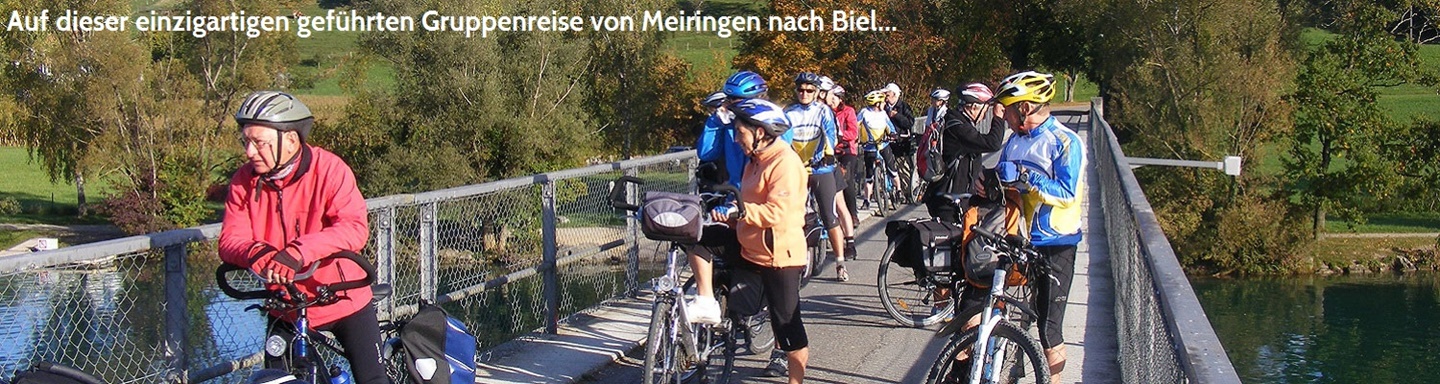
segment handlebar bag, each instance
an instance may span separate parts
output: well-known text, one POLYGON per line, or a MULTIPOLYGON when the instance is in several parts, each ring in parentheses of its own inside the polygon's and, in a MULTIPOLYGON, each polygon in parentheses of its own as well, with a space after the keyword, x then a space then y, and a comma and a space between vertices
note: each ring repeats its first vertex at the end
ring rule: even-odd
POLYGON ((414 382, 421 383, 452 384, 457 383, 475 383, 477 342, 464 323, 448 315, 440 306, 422 302, 416 315, 400 327, 400 340, 408 357, 405 361, 408 372, 414 382))
POLYGON ((699 242, 702 230, 704 210, 700 196, 695 195, 655 191, 650 191, 645 194, 640 212, 642 233, 649 239, 659 241, 673 241, 685 244, 694 244, 699 242))

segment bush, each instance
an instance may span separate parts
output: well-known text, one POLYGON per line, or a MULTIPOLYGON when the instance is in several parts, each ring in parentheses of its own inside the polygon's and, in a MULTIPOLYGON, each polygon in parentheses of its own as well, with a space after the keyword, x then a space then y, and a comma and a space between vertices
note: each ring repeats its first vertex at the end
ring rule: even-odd
POLYGON ((20 204, 16 199, 9 197, 0 198, 0 215, 15 215, 21 213, 21 208, 20 204))
POLYGON ((147 194, 131 192, 127 192, 111 196, 104 200, 98 209, 101 213, 109 216, 112 223, 128 234, 134 235, 161 231, 175 228, 176 226, 165 218, 165 212, 163 204, 147 194))

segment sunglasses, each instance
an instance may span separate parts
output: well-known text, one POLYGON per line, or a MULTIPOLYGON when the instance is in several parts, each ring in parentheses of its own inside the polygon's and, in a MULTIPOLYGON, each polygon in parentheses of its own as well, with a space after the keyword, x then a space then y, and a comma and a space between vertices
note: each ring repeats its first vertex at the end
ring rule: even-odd
POLYGON ((808 89, 802 88, 797 90, 800 93, 814 93, 818 92, 818 89, 808 89))

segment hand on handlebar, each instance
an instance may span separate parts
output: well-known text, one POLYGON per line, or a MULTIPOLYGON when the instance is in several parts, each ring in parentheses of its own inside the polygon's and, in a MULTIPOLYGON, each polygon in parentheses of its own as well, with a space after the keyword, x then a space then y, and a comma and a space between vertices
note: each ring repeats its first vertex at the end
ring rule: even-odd
POLYGON ((257 243, 255 254, 258 256, 252 266, 252 270, 259 275, 269 283, 282 285, 292 283, 298 270, 302 268, 301 262, 289 252, 289 249, 277 249, 267 243, 257 243))
POLYGON ((739 210, 734 201, 718 206, 711 211, 711 220, 714 222, 726 222, 734 218, 738 218, 739 210))

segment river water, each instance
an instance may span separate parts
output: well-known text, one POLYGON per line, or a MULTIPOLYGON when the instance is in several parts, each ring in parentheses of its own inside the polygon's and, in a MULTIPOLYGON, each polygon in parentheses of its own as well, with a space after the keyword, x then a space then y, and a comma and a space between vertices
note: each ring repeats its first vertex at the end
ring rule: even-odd
POLYGON ((1280 277, 1233 279, 1192 278, 1192 285, 1238 373, 1244 383, 1440 383, 1440 297, 1440 274, 1427 274, 1315 277, 1280 277))

